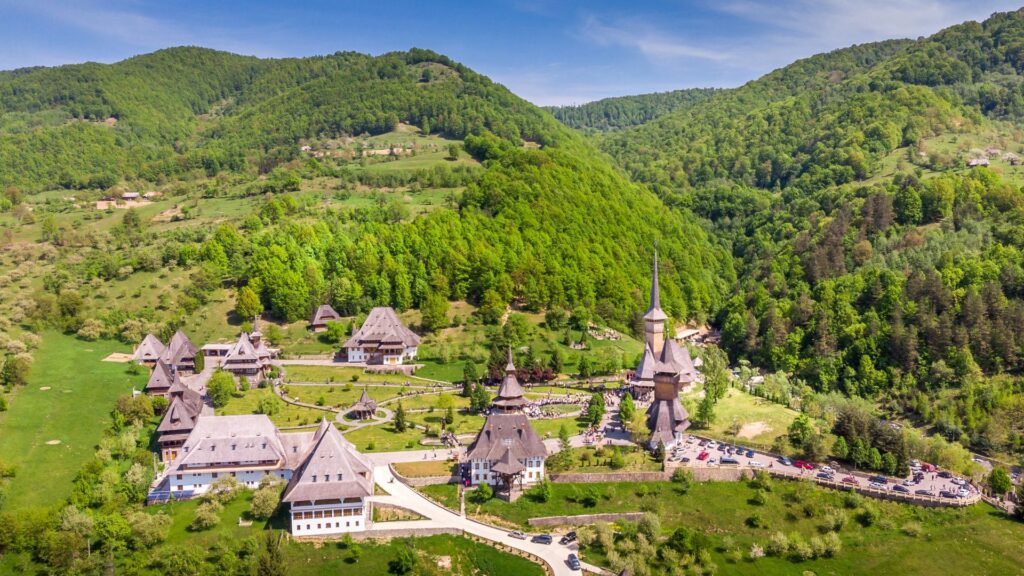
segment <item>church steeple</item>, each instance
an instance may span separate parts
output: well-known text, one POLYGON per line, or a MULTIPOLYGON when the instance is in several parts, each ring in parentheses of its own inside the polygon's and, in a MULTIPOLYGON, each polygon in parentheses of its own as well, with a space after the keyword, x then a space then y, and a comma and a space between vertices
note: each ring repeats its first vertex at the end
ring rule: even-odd
POLYGON ((660 306, 660 292, 657 252, 655 248, 653 260, 652 280, 650 298, 650 306, 643 317, 644 325, 645 341, 656 358, 660 358, 664 344, 664 324, 668 317, 660 306))

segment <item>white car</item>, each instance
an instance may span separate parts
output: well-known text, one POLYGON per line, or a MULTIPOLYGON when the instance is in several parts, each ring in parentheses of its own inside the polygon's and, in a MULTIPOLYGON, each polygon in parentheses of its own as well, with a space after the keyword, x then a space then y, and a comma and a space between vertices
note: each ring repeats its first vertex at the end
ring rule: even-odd
POLYGON ((967 483, 964 479, 960 478, 955 478, 951 480, 952 483, 959 486, 963 486, 967 484, 967 483))
POLYGON ((709 449, 713 449, 717 447, 717 443, 714 441, 712 441, 708 443, 707 448, 709 449))
POLYGON ((757 468, 763 467, 764 465, 763 463, 755 460, 751 460, 748 462, 749 466, 757 468))
POLYGON ((870 487, 878 489, 884 489, 885 485, 881 483, 877 482, 870 482, 869 485, 870 487))
POLYGON ((826 465, 826 466, 821 467, 821 471, 830 474, 835 473, 835 470, 831 467, 826 465))

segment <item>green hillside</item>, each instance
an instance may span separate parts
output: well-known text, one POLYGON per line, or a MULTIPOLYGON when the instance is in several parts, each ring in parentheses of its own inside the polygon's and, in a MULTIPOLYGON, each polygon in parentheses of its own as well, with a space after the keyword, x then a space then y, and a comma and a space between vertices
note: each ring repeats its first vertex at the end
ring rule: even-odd
POLYGON ((892 416, 905 415, 975 449, 999 455, 1021 455, 1021 371, 1024 348, 1024 294, 1021 290, 1024 207, 1019 170, 1022 120, 1024 13, 1014 12, 952 27, 928 38, 856 46, 802 60, 737 89, 720 93, 643 125, 601 137, 600 144, 635 178, 651 185, 668 204, 690 209, 704 218, 711 235, 730 243, 740 281, 735 293, 717 315, 727 349, 768 369, 792 371, 819 392, 838 391, 875 400, 892 416), (967 168, 970 161, 984 158, 988 167, 967 168))
POLYGON ((643 124, 668 113, 695 104, 721 91, 713 88, 701 88, 628 96, 607 98, 578 105, 554 106, 545 107, 555 118, 569 127, 589 132, 615 130, 643 124))

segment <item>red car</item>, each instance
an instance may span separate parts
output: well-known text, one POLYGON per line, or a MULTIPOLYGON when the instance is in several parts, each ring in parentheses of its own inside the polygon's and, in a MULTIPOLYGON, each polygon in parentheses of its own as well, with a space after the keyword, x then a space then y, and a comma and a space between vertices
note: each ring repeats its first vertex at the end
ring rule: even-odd
POLYGON ((858 480, 855 477, 851 476, 847 476, 841 479, 843 483, 852 484, 859 484, 858 480))
POLYGON ((813 470, 815 469, 814 465, 802 460, 797 460, 794 464, 795 467, 807 470, 813 470))
POLYGON ((698 460, 703 461, 708 459, 709 455, 710 454, 706 451, 702 451, 697 457, 698 460))

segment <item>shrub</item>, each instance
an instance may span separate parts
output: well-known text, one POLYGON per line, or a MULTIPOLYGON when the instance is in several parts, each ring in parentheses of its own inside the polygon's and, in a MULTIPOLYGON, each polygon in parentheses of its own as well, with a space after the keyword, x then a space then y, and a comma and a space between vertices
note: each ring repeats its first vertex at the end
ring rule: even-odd
POLYGON ((251 504, 250 513, 254 519, 264 520, 268 519, 273 515, 280 503, 281 495, 281 491, 279 486, 275 484, 267 484, 254 492, 251 504))
POLYGON ((624 456, 620 450, 616 450, 610 459, 609 464, 610 468, 614 470, 618 470, 624 468, 626 465, 626 460, 624 456))
POLYGON ((208 530, 216 526, 220 521, 220 515, 223 510, 223 506, 219 503, 215 501, 208 501, 202 503, 197 507, 194 518, 189 528, 194 531, 208 530))
POLYGON ((865 504, 861 509, 858 515, 857 519, 863 526, 868 527, 876 523, 880 518, 878 510, 873 505, 865 504))
POLYGON ((763 517, 759 512, 755 512, 745 520, 746 525, 752 528, 762 528, 766 527, 766 523, 763 517))
POLYGON ((859 494, 851 492, 846 494, 843 500, 844 506, 848 509, 855 509, 859 507, 862 503, 863 499, 859 494))
POLYGON ((825 515, 823 519, 823 523, 820 527, 821 532, 838 532, 842 530, 846 523, 847 519, 846 513, 841 510, 830 510, 825 515))
POLYGON ((637 525, 638 531, 642 534, 647 537, 648 540, 653 542, 660 538, 661 532, 661 525, 659 517, 652 513, 644 513, 637 525))
POLYGON ((202 499, 208 502, 212 501, 217 502, 222 505, 229 503, 235 499, 241 490, 241 486, 235 477, 231 476, 224 476, 213 483, 208 491, 203 495, 202 499))
POLYGON ((912 521, 908 522, 902 526, 901 531, 908 536, 915 537, 919 536, 922 532, 922 525, 918 522, 912 521))
POLYGON ((749 553, 749 557, 751 561, 756 560, 765 556, 765 552, 764 548, 759 545, 755 543, 756 544, 752 544, 749 553))
POLYGON ((692 485, 693 480, 693 476, 692 472, 684 468, 676 468, 672 475, 671 480, 675 485, 677 492, 686 494, 692 485))
POLYGON ((481 483, 472 494, 472 500, 478 504, 482 504, 493 498, 494 494, 493 488, 488 483, 481 483))
POLYGON ((824 535, 823 539, 824 543, 824 557, 834 557, 840 553, 842 546, 841 540, 835 532, 824 535))
POLYGON ((765 548, 766 553, 771 556, 780 557, 785 555, 789 548, 789 540, 787 536, 781 532, 776 532, 771 537, 765 548))

